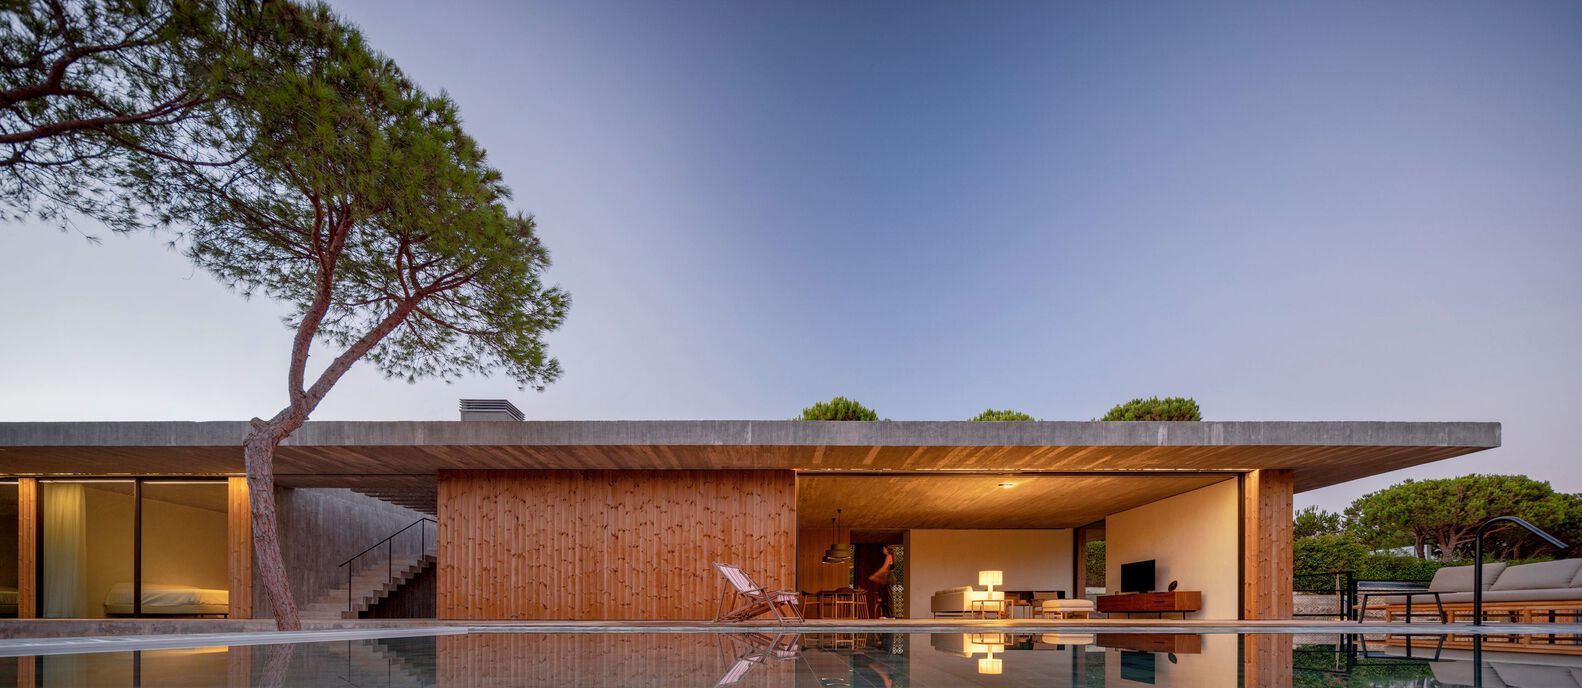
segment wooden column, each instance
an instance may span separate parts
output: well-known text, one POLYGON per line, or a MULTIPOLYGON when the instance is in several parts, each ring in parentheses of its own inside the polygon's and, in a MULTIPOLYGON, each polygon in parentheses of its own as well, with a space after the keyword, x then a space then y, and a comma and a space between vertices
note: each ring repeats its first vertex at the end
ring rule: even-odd
POLYGON ((227 535, 229 604, 228 619, 250 619, 253 615, 252 564, 253 552, 250 502, 246 478, 240 476, 228 477, 228 514, 227 535))
POLYGON ((18 536, 18 619, 38 618, 38 595, 37 584, 39 531, 38 512, 38 482, 36 478, 19 478, 18 483, 19 511, 18 536))
POLYGON ((1255 470, 1244 474, 1242 480, 1242 533, 1243 541, 1242 608, 1241 619, 1291 619, 1293 610, 1293 507, 1294 479, 1291 470, 1255 470))
POLYGON ((1283 633, 1251 633, 1241 636, 1242 685, 1246 688, 1287 688, 1292 685, 1294 664, 1292 635, 1283 633))

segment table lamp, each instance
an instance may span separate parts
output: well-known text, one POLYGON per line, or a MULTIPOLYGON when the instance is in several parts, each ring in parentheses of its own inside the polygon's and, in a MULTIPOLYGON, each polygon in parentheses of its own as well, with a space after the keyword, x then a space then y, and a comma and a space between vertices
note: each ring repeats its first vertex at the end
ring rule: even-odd
POLYGON ((988 592, 993 592, 994 586, 1003 584, 1003 571, 997 570, 985 570, 978 573, 978 584, 985 586, 988 592))

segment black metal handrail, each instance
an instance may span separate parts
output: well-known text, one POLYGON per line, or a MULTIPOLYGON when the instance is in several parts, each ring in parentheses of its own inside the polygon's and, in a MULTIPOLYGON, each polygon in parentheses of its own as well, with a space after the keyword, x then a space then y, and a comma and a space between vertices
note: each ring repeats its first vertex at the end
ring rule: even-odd
POLYGON ((427 517, 422 517, 355 555, 338 566, 346 568, 347 578, 348 612, 353 612, 353 579, 354 567, 349 566, 355 561, 373 551, 381 546, 385 546, 387 559, 387 581, 393 580, 393 543, 395 538, 417 526, 419 530, 419 545, 418 552, 420 557, 426 556, 427 546, 425 523, 433 524, 437 527, 437 521, 427 517))
POLYGON ((1494 517, 1480 524, 1476 532, 1475 542, 1473 606, 1474 619, 1473 625, 1482 626, 1483 568, 1483 540, 1488 528, 1496 522, 1508 522, 1520 526, 1537 535, 1559 550, 1564 550, 1567 546, 1564 542, 1521 518, 1507 515, 1494 517))

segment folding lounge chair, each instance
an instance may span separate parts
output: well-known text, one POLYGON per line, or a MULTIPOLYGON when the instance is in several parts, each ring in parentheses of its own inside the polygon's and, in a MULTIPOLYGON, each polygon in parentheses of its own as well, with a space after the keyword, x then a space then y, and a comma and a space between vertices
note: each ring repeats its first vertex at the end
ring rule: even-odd
POLYGON ((794 591, 769 591, 754 583, 739 567, 715 561, 715 566, 725 580, 715 620, 737 622, 749 620, 767 612, 772 614, 780 624, 792 619, 797 622, 804 621, 801 605, 800 594, 794 591))
POLYGON ((799 649, 795 640, 801 636, 780 634, 772 637, 762 634, 743 634, 739 636, 732 634, 729 638, 731 652, 734 662, 725 675, 716 683, 717 687, 737 684, 755 666, 767 664, 769 660, 781 661, 794 660, 799 657, 799 649))

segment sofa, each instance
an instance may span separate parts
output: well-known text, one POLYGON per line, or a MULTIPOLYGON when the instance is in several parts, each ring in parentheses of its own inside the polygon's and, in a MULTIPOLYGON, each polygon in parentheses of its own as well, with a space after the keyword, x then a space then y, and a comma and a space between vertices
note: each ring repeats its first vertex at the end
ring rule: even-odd
MULTIPOLYGON (((979 601, 996 601, 1004 603, 1004 591, 988 591, 974 589, 971 585, 936 591, 931 598, 931 612, 934 617, 953 617, 970 616, 986 610, 975 608, 973 603, 979 601)), ((988 609, 986 611, 1001 612, 1000 608, 993 605, 977 605, 988 609)))
MULTIPOLYGON (((1582 608, 1582 559, 1566 559, 1510 566, 1503 563, 1485 564, 1483 572, 1483 599, 1486 615, 1507 616, 1513 621, 1531 622, 1558 621, 1573 622, 1582 608)), ((1469 617, 1473 600, 1473 566, 1445 567, 1437 571, 1427 590, 1441 593, 1440 599, 1452 620, 1459 616, 1469 617)), ((1396 596, 1374 596, 1369 601, 1369 608, 1384 608, 1387 621, 1405 608, 1406 599, 1396 596)), ((1435 610, 1432 597, 1418 596, 1413 601, 1414 610, 1435 610)))

